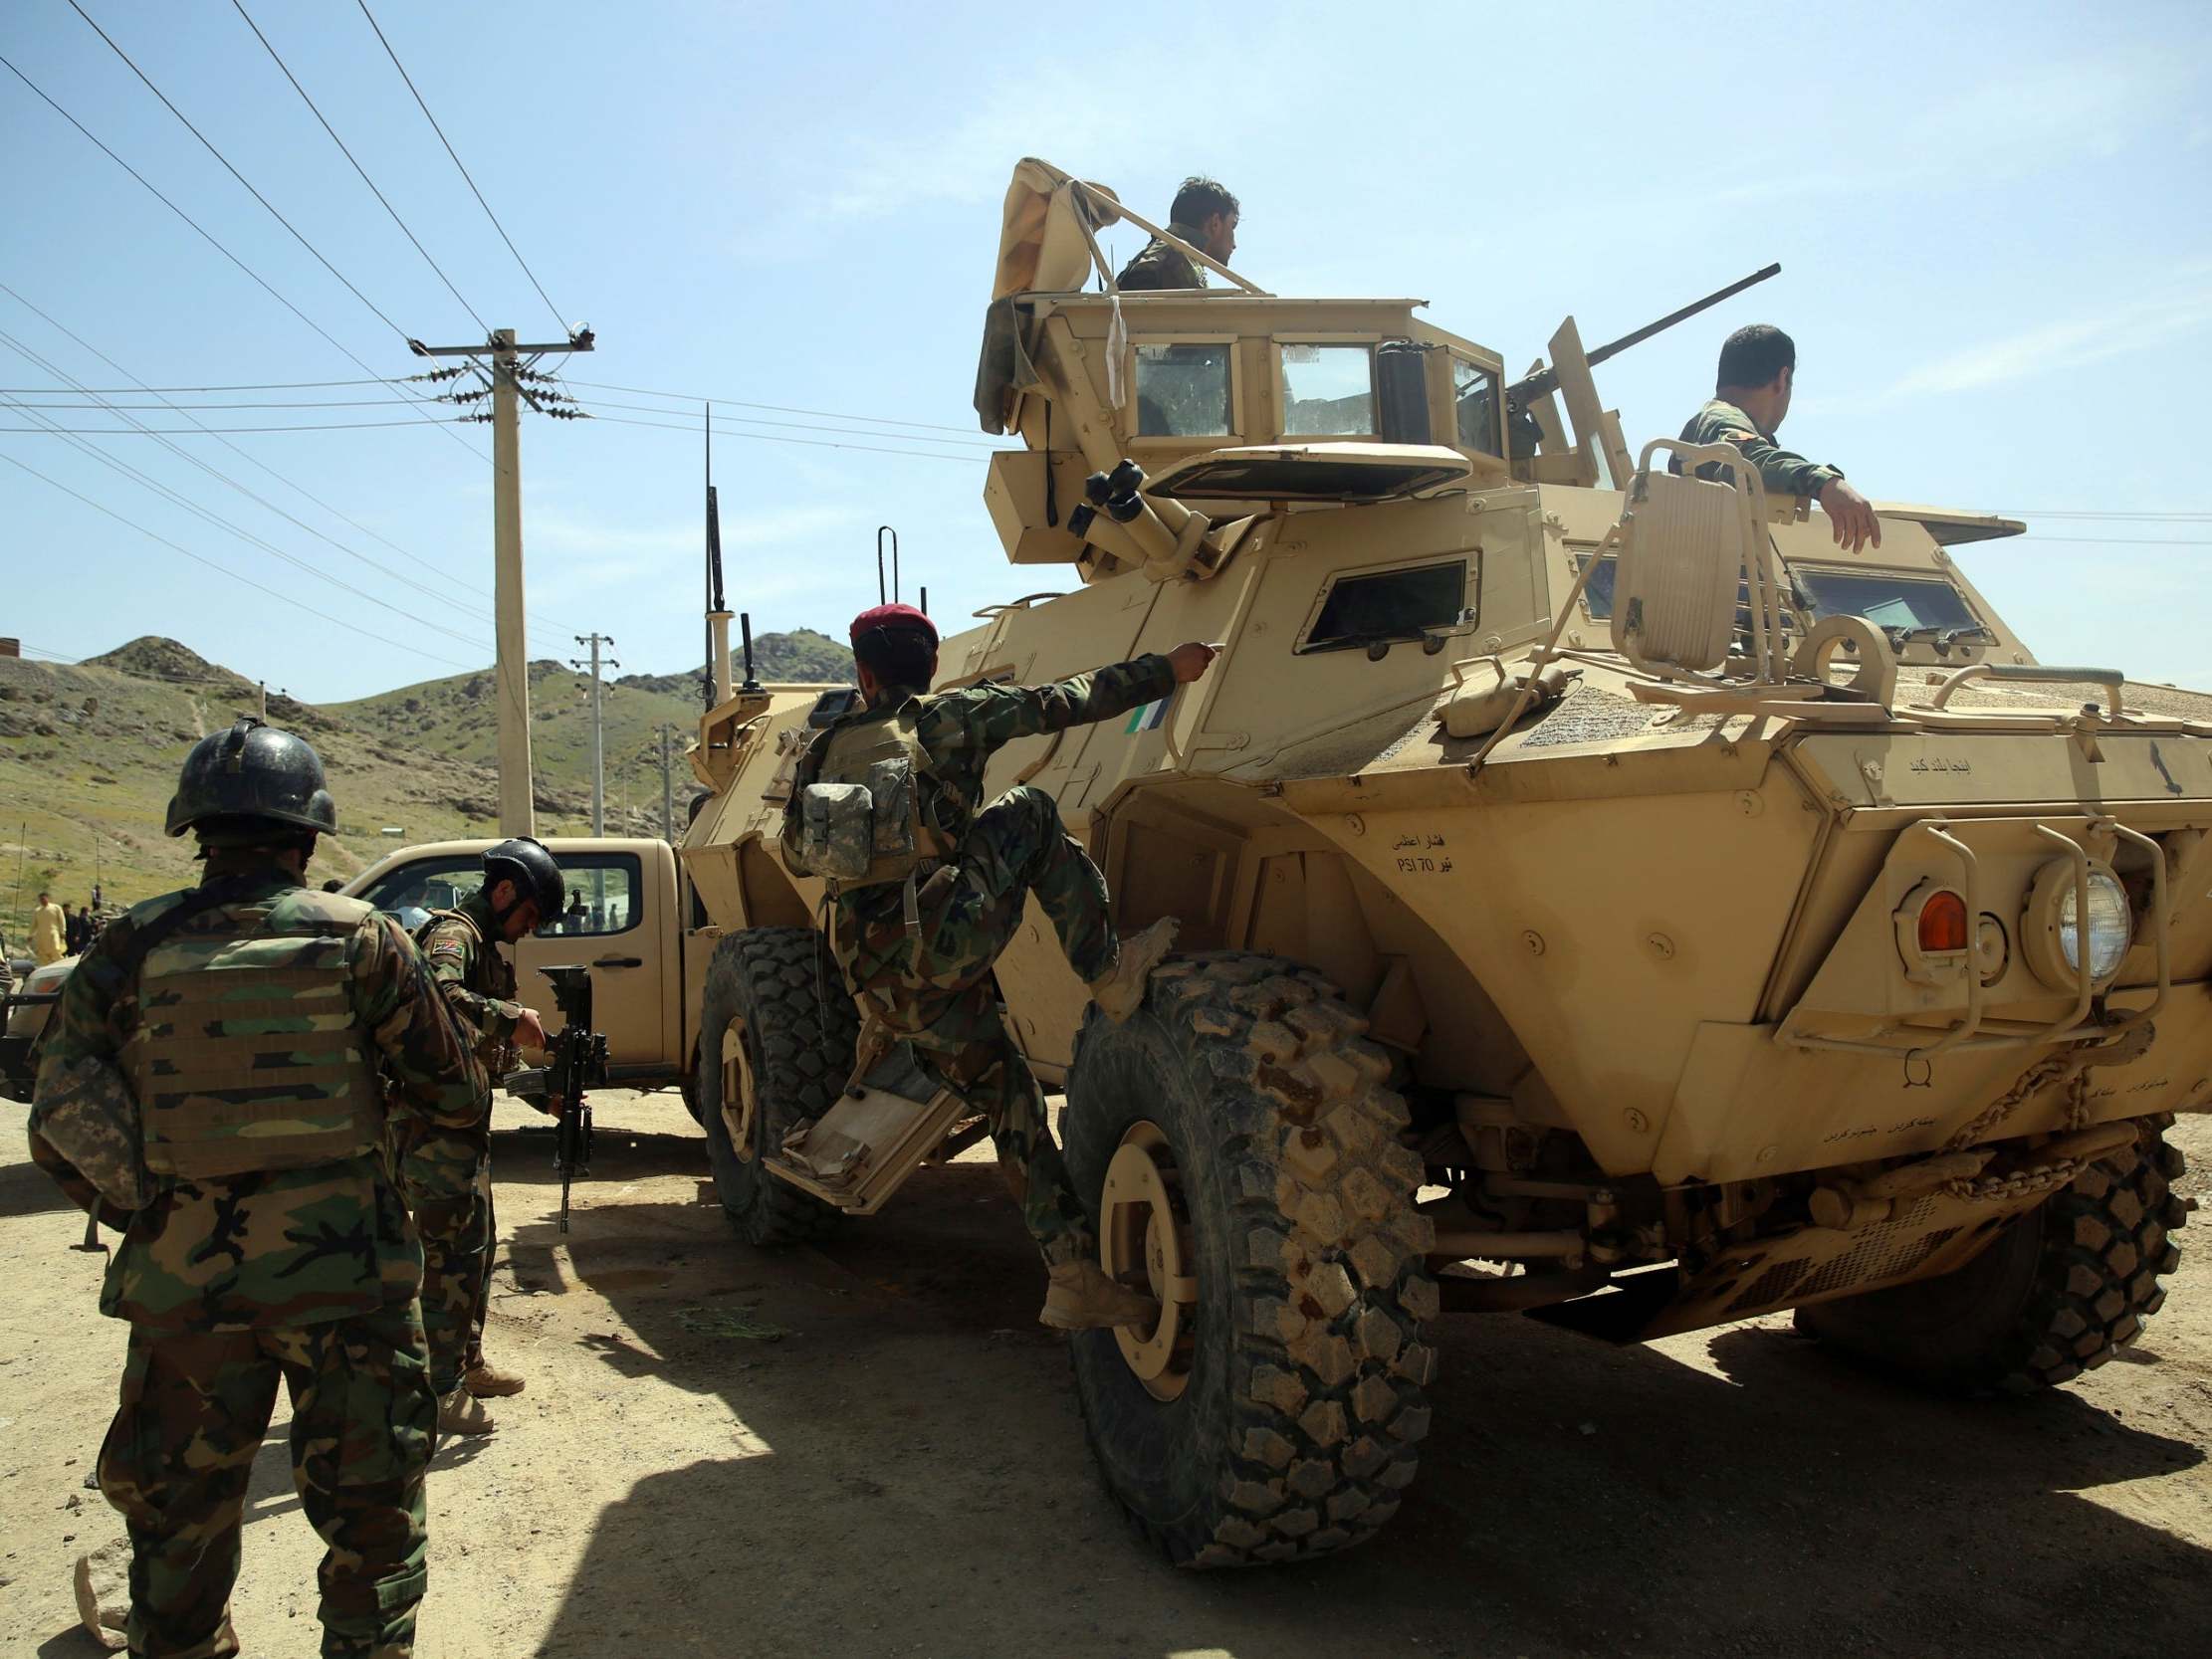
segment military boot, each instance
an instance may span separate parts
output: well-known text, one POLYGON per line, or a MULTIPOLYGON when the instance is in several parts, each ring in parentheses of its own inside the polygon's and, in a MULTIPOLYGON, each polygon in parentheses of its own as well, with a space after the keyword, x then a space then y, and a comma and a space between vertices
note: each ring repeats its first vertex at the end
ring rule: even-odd
POLYGON ((527 1384, 523 1376, 495 1367, 480 1352, 468 1361, 464 1374, 464 1385, 468 1393, 478 1398, 506 1396, 523 1392, 527 1384))
POLYGON ((1138 933, 1122 938, 1116 963, 1106 974, 1090 982, 1088 988, 1092 999, 1116 1024, 1125 1022, 1143 1003, 1150 974, 1173 947, 1179 925, 1175 918, 1162 918, 1138 933))
POLYGON ((1152 1298, 1126 1288, 1106 1275, 1096 1261, 1085 1259, 1048 1267, 1048 1293, 1038 1319, 1042 1325, 1069 1331, 1152 1325, 1158 1319, 1159 1306, 1152 1298))
POLYGON ((491 1433, 495 1426, 495 1420, 489 1411, 463 1383, 439 1400, 437 1428, 441 1435, 479 1436, 491 1433))

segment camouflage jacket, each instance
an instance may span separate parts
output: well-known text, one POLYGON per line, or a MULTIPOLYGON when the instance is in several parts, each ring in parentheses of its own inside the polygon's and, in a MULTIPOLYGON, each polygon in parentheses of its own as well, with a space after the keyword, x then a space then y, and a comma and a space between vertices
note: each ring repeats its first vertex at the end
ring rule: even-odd
POLYGON ((464 901, 458 910, 466 922, 447 917, 436 918, 421 931, 420 943, 433 980, 476 1043, 476 1055, 494 1081, 512 1066, 514 1034, 523 1010, 516 998, 517 983, 514 968, 498 947, 499 930, 481 891, 464 901))
MULTIPOLYGON (((1161 238, 1155 236, 1125 267, 1117 280, 1117 286, 1123 291, 1146 291, 1204 288, 1208 286, 1206 268, 1161 238)), ((1203 246, 1201 235, 1193 226, 1171 223, 1168 232, 1194 247, 1203 246)))
MULTIPOLYGON (((1038 688, 987 683, 934 694, 914 689, 889 692, 880 706, 863 709, 817 734, 798 765, 780 834, 796 842, 801 791, 816 780, 831 732, 852 722, 884 719, 910 696, 923 700, 917 734, 931 762, 923 783, 921 807, 925 821, 958 844, 982 804, 985 769, 993 753, 1009 741, 1112 719, 1173 694, 1176 683, 1167 657, 1150 654, 1038 688)), ((840 923, 864 925, 900 909, 902 890, 895 884, 857 889, 838 898, 840 923)))
MULTIPOLYGON (((423 1252, 385 1156, 377 1151, 308 1167, 198 1180, 156 1177, 153 1202, 127 1215, 100 1202, 97 1191, 41 1134, 41 1102, 52 1099, 68 1067, 95 1057, 114 1066, 138 1022, 137 986, 126 955, 132 933, 189 896, 181 891, 139 905, 106 930, 70 977, 40 1045, 29 1140, 32 1156, 73 1200, 124 1234, 109 1265, 101 1299, 102 1313, 170 1332, 205 1332, 313 1324, 350 1318, 416 1298, 423 1252)), ((422 1167, 441 1192, 468 1194, 474 1175, 477 1104, 485 1083, 404 931, 386 917, 371 917, 347 941, 350 1013, 385 1083, 385 1112, 414 1127, 424 1148, 422 1167)), ((240 906, 301 886, 274 864, 221 878, 240 883, 240 906)), ((239 927, 229 906, 217 905, 185 921, 174 937, 218 936, 239 927)))
MULTIPOLYGON (((1718 398, 1707 401, 1683 427, 1679 436, 1684 441, 1702 445, 1723 442, 1731 443, 1758 469, 1767 492, 1816 499, 1828 483, 1844 476, 1840 468, 1808 461, 1805 457, 1780 448, 1741 408, 1718 398)), ((1719 468, 1700 468, 1699 477, 1719 478, 1719 468)), ((1679 473, 1678 457, 1670 465, 1670 470, 1679 473)))

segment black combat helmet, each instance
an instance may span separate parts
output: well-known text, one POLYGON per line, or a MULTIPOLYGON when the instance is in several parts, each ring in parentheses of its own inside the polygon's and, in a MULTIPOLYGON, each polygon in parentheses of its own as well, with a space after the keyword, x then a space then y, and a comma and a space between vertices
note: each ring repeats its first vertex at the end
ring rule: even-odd
POLYGON ((521 837, 505 841, 488 850, 483 857, 486 897, 501 880, 513 881, 521 898, 536 898, 542 919, 551 920, 560 913, 563 889, 560 867, 547 848, 535 838, 521 837))
POLYGON ((320 758, 305 739, 244 716, 226 730, 201 738, 187 755, 166 814, 166 833, 174 838, 197 826, 204 842, 250 845, 270 839, 271 828, 282 825, 328 834, 337 831, 335 808, 320 758))

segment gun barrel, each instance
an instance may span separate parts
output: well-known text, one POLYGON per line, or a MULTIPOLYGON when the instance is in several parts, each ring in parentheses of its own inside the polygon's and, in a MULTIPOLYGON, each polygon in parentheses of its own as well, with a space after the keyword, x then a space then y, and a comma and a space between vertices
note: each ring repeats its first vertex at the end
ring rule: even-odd
MULTIPOLYGON (((1585 354, 1587 363, 1594 368, 1623 351, 1777 275, 1781 268, 1777 262, 1585 354)), ((1523 406, 1556 390, 1558 383, 1557 368, 1546 367, 1507 388, 1509 400, 1523 406)))

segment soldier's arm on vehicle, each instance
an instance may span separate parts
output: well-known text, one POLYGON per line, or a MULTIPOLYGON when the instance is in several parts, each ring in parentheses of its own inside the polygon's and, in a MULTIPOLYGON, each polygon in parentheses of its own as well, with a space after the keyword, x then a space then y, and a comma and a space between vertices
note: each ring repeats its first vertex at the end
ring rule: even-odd
POLYGON ((421 1121, 426 1131, 412 1139, 407 1170, 410 1197, 461 1197, 472 1188, 475 1166, 489 1123, 481 1105, 489 1090, 489 1080, 412 942, 391 919, 377 916, 362 928, 354 969, 355 1012, 383 1060, 393 1115, 421 1121))
POLYGON ((978 685, 932 698, 932 714, 953 716, 970 746, 992 749, 1021 737, 1046 734, 1071 726, 1108 720, 1172 694, 1178 680, 1167 655, 1150 654, 1043 686, 978 685))

